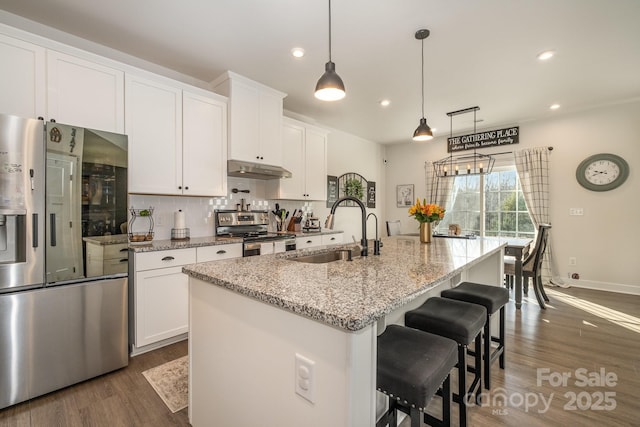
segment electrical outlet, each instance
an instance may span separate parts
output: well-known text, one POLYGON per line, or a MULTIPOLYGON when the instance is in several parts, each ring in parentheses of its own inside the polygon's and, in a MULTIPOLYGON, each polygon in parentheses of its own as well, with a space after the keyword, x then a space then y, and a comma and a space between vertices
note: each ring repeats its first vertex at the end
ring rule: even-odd
POLYGON ((584 209, 582 208, 570 208, 569 211, 569 215, 572 216, 583 216, 584 214, 584 209))
POLYGON ((159 226, 163 226, 164 224, 164 215, 161 213, 156 214, 154 220, 155 225, 159 226))
POLYGON ((314 403, 314 399, 315 377, 314 373, 315 369, 315 362, 297 353, 295 355, 295 392, 312 403, 314 403))
POLYGON ((569 257, 569 265, 571 266, 575 266, 577 263, 576 257, 569 257))

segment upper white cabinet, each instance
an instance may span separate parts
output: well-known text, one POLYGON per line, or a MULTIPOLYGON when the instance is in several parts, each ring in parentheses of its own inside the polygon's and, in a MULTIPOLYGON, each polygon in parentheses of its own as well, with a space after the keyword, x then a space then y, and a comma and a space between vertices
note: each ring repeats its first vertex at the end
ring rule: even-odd
POLYGON ((283 167, 292 172, 292 178, 268 181, 267 186, 269 197, 277 199, 310 200, 326 200, 327 150, 327 141, 328 131, 302 122, 284 117, 283 122, 283 167))
POLYGON ((28 118, 45 117, 46 113, 45 100, 45 49, 41 47, 0 33, 0 73, 1 77, 0 82, 0 113, 15 115, 28 118))
POLYGON ((278 166, 282 166, 282 124, 283 100, 286 94, 270 88, 229 71, 211 83, 215 91, 229 98, 229 133, 228 158, 232 159, 278 166))
POLYGON ((183 194, 203 196, 219 196, 227 194, 226 184, 227 180, 227 107, 226 100, 216 99, 214 94, 200 95, 183 90, 183 163, 182 174, 184 186, 183 194))
POLYGON ((129 137, 129 193, 204 196, 226 195, 226 103, 222 97, 203 91, 196 93, 196 89, 189 91, 177 87, 158 77, 148 76, 143 77, 126 74, 126 132, 129 137))
POLYGON ((126 123, 125 130, 129 140, 129 192, 134 193, 165 194, 182 194, 182 90, 152 79, 127 74, 125 81, 126 99, 126 123))
POLYGON ((124 72, 120 70, 79 58, 54 51, 47 50, 47 119, 54 119, 58 122, 118 133, 124 133, 124 72))

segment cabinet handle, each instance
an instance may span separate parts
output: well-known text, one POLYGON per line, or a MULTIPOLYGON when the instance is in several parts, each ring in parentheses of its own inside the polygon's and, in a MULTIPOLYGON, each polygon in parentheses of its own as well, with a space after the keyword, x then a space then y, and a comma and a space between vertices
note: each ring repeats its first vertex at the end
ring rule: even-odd
POLYGON ((178 186, 178 190, 179 188, 181 191, 182 187, 183 186, 178 186))
POLYGON ((189 190, 189 187, 187 186, 186 185, 185 190, 189 190))
POLYGON ((124 248, 120 249, 120 252, 127 252, 128 250, 128 248, 124 248))
POLYGON ((128 259, 126 258, 124 258, 119 261, 120 263, 127 262, 128 262, 128 259))
POLYGON ((175 259, 173 256, 166 256, 162 258, 162 261, 171 261, 175 259))
POLYGON ((306 243, 309 244, 313 242, 311 240, 307 240, 306 243))
POLYGON ((260 157, 261 156, 256 156, 256 160, 257 158, 259 161, 260 157))
POLYGON ((333 237, 329 240, 335 240, 335 237, 333 237))
POLYGON ((225 254, 226 252, 226 250, 219 250, 215 253, 220 254, 225 254))

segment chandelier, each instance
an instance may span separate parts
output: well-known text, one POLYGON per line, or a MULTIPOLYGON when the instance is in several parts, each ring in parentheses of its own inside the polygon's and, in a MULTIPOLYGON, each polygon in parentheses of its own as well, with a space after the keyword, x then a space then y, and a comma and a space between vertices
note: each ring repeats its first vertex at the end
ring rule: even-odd
MULTIPOLYGON (((473 153, 469 154, 453 155, 453 151, 448 157, 435 161, 433 165, 436 176, 445 178, 448 177, 454 177, 464 175, 479 175, 491 173, 496 159, 490 155, 477 153, 475 147, 473 153)), ((450 118, 450 138, 453 138, 453 116, 473 112, 474 118, 474 135, 476 132, 476 113, 480 108, 477 106, 446 113, 450 118)))

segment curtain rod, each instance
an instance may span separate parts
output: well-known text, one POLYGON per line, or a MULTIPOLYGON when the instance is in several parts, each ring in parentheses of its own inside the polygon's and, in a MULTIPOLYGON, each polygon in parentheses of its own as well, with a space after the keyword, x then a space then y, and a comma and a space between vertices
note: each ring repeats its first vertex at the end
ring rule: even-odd
MULTIPOLYGON (((485 154, 487 155, 498 155, 513 154, 513 151, 507 151, 506 152, 490 153, 485 154)), ((547 147, 548 151, 553 151, 554 147, 553 146, 549 146, 547 147)))

